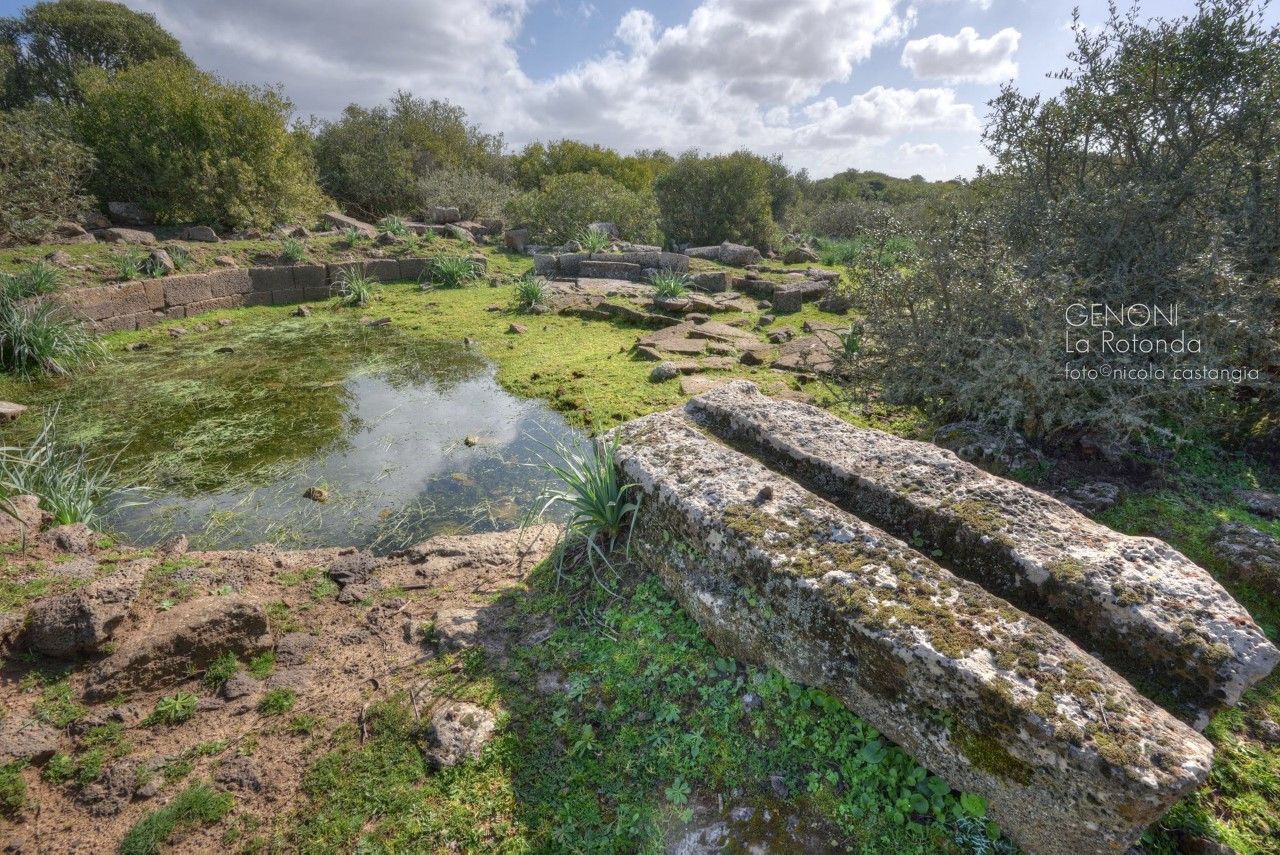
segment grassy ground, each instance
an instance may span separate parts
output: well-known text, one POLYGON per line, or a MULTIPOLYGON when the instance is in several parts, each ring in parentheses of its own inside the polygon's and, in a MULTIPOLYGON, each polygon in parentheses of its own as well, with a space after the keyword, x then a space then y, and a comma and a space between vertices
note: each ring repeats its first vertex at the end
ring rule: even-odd
MULTIPOLYGON (((769 775, 778 774, 856 848, 868 851, 937 851, 938 827, 897 825, 898 801, 915 797, 892 788, 920 771, 906 760, 859 761, 865 746, 876 741, 863 724, 819 694, 728 663, 720 664, 681 611, 650 581, 637 580, 617 602, 603 602, 595 591, 556 592, 543 579, 523 610, 576 616, 562 621, 551 643, 499 670, 461 661, 460 691, 507 710, 510 725, 481 763, 433 776, 424 770, 403 702, 376 710, 372 740, 363 744, 341 728, 308 776, 309 805, 282 833, 299 848, 394 849, 409 841, 483 849, 505 840, 510 851, 586 848, 616 851, 651 850, 691 802, 733 786, 764 799, 769 775), (556 669, 575 687, 568 697, 545 698, 531 690, 531 674, 556 669), (759 710, 747 713, 740 700, 748 690, 763 699, 759 710)), ((110 361, 83 378, 30 384, 0 377, 0 399, 61 406, 75 435, 94 442, 112 436, 109 401, 117 399, 117 421, 138 407, 152 407, 157 429, 173 423, 163 407, 199 402, 190 386, 165 381, 165 348, 198 348, 202 355, 246 335, 312 336, 328 342, 359 329, 358 318, 390 317, 394 336, 407 340, 472 340, 474 350, 494 361, 499 383, 514 393, 544 399, 580 427, 602 428, 682 401, 678 381, 650 383, 650 364, 628 354, 641 329, 565 317, 517 315, 509 288, 481 287, 423 293, 409 286, 390 286, 365 310, 319 309, 311 319, 289 320, 287 307, 240 309, 207 317, 231 319, 233 326, 171 342, 164 327, 106 339, 110 361), (152 353, 124 353, 126 343, 152 342, 152 353), (528 327, 520 336, 506 332, 512 320, 528 327)), ((1280 677, 1274 676, 1249 693, 1240 707, 1217 716, 1207 732, 1218 748, 1211 781, 1175 808, 1146 841, 1152 851, 1175 852, 1182 835, 1216 837, 1242 853, 1280 853, 1280 749, 1262 742, 1255 723, 1280 719, 1280 677)), ((1201 449, 1179 454, 1160 488, 1127 496, 1101 520, 1122 531, 1160 536, 1207 568, 1247 607, 1274 641, 1280 622, 1280 606, 1235 582, 1207 548, 1212 531, 1223 519, 1241 520, 1280 535, 1280 526, 1247 514, 1230 495, 1235 487, 1276 487, 1275 474, 1241 458, 1201 449)), ((816 383, 804 388, 845 418, 911 436, 928 436, 928 426, 915 412, 838 404, 816 383)), ((489 251, 491 272, 507 277, 528 269, 529 259, 489 251)), ((809 307, 772 325, 798 327, 807 318, 830 320, 809 307)), ((772 380, 772 371, 737 367, 724 374, 772 380)), ((186 467, 218 463, 207 455, 185 460, 186 467)), ((314 359, 338 358, 338 351, 317 347, 314 359)))

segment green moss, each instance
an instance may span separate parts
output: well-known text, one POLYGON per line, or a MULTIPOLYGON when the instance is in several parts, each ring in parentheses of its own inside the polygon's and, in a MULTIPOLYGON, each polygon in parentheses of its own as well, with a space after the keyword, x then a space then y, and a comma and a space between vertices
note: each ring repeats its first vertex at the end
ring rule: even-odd
POLYGON ((951 730, 951 740, 966 758, 977 768, 990 774, 1026 785, 1031 782, 1034 772, 1034 767, 1009 753, 994 736, 976 732, 956 723, 951 730))

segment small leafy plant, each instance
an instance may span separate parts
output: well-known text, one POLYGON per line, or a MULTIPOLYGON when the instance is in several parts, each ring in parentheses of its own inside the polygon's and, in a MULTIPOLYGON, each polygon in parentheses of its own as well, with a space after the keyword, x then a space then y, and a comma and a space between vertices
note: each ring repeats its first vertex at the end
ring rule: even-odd
POLYGON ((603 252, 611 246, 612 240, 610 236, 604 232, 588 227, 578 234, 576 240, 582 247, 584 252, 593 253, 603 252))
POLYGON ((115 267, 118 278, 122 281, 131 281, 138 278, 143 272, 143 268, 148 256, 135 247, 131 247, 123 252, 114 255, 112 261, 115 267))
POLYGON ((205 684, 216 690, 221 688, 228 680, 238 672, 240 664, 236 655, 231 652, 226 652, 215 658, 206 668, 204 678, 205 684))
POLYGON ((337 298, 339 306, 352 307, 366 307, 374 300, 380 283, 374 278, 358 270, 348 270, 342 277, 337 298))
POLYGON ((464 286, 479 277, 479 268, 476 262, 467 257, 439 255, 429 259, 425 272, 425 285, 449 288, 464 286))
POLYGON ((359 229, 352 227, 348 227, 342 230, 342 237, 344 242, 350 247, 355 247, 364 243, 367 239, 366 235, 359 229))
POLYGON ((147 720, 147 724, 160 724, 173 725, 187 721, 193 716, 199 699, 196 695, 188 692, 180 692, 172 696, 163 697, 158 701, 152 713, 147 720))
POLYGON ((292 690, 284 688, 269 690, 258 703, 258 709, 261 714, 269 716, 280 715, 292 709, 297 699, 296 693, 292 690))
POLYGON ((305 258, 306 248, 302 240, 291 236, 283 238, 281 255, 285 260, 291 263, 296 263, 300 262, 305 258))
POLYGON ((139 268, 140 272, 144 275, 151 278, 161 278, 166 274, 167 270, 160 258, 155 255, 149 254, 140 256, 139 268))
POLYGON ((42 295, 54 292, 61 283, 61 270, 44 261, 39 261, 14 274, 0 274, 0 300, 11 301, 18 301, 29 297, 42 295))
POLYGON ((188 268, 193 263, 193 258, 186 248, 180 245, 174 245, 166 248, 168 253, 176 271, 181 272, 188 268))
POLYGON ((546 295, 546 289, 542 279, 530 272, 523 275, 515 281, 515 291, 518 307, 524 311, 531 311, 545 303, 546 295))
POLYGON ((655 299, 660 300, 678 299, 684 296, 689 289, 689 278, 685 275, 674 271, 660 270, 652 276, 652 282, 655 289, 655 299))
POLYGON ((611 442, 597 441, 591 451, 572 448, 559 441, 552 445, 544 445, 553 455, 554 459, 542 458, 544 464, 561 484, 557 487, 549 488, 539 497, 544 501, 540 513, 544 514, 553 507, 562 506, 568 510, 563 543, 557 558, 557 575, 561 577, 566 554, 576 546, 583 549, 598 583, 609 590, 596 571, 597 558, 612 569, 609 557, 617 548, 622 537, 626 532, 625 550, 629 554, 630 530, 640 507, 639 499, 631 500, 630 495, 635 485, 621 483, 616 465, 617 438, 611 442))
POLYGON ((408 226, 402 218, 393 215, 389 215, 381 219, 378 223, 378 227, 383 231, 398 237, 408 237, 410 233, 408 226))

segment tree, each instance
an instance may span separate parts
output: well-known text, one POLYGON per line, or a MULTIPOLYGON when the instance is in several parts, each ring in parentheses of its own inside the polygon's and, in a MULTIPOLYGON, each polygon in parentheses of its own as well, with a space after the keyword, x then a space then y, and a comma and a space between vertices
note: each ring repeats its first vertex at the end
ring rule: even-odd
POLYGON ((593 172, 615 180, 635 192, 649 192, 655 179, 671 164, 672 158, 661 150, 641 151, 629 156, 624 156, 609 148, 566 139, 544 145, 540 142, 531 143, 513 158, 513 168, 516 184, 521 190, 536 190, 550 176, 593 172))
POLYGON ((389 214, 409 214, 434 200, 423 199, 418 182, 436 169, 469 170, 500 176, 505 168, 502 135, 484 133, 476 125, 467 123, 465 110, 446 101, 420 99, 407 92, 398 92, 387 106, 368 108, 349 104, 338 121, 321 124, 315 137, 315 153, 322 186, 342 205, 356 214, 374 218, 389 214))
POLYGON ((775 178, 774 169, 768 161, 744 150, 729 155, 703 157, 694 152, 685 153, 655 181, 654 190, 661 216, 661 228, 669 240, 677 244, 712 244, 727 240, 765 247, 776 242, 770 187, 775 178))
POLYGON ((595 173, 573 173, 548 177, 540 189, 520 194, 508 205, 507 214, 512 223, 531 227, 535 241, 551 243, 561 243, 575 238, 592 222, 605 221, 614 223, 623 238, 640 243, 653 243, 658 240, 657 211, 651 194, 634 192, 614 180, 595 173))
POLYGON ((74 113, 79 138, 94 152, 98 163, 90 184, 100 199, 136 202, 155 213, 158 223, 202 222, 240 228, 294 222, 313 222, 329 203, 318 189, 305 135, 288 130, 293 105, 275 90, 223 83, 180 60, 153 61, 113 74, 94 69, 79 78, 84 103, 74 113))
POLYGON ((0 44, 5 45, 13 57, 3 94, 3 107, 13 107, 40 99, 65 104, 77 103, 80 99, 78 76, 89 67, 116 72, 144 62, 163 59, 189 64, 179 42, 159 25, 152 15, 132 11, 119 3, 102 0, 53 0, 34 4, 17 17, 0 20, 0 44))

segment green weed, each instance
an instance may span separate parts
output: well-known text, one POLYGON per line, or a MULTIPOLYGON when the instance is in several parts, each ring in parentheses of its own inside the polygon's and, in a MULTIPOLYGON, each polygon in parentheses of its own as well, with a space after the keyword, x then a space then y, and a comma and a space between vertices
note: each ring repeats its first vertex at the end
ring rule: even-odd
POLYGON ((480 270, 476 262, 469 258, 458 256, 437 255, 428 260, 423 285, 446 288, 462 287, 479 278, 480 270))
POLYGON ((514 286, 517 305, 521 311, 531 311, 538 307, 545 305, 546 297, 546 286, 541 278, 531 272, 523 275, 515 281, 514 286))
POLYGON ((79 320, 69 315, 63 307, 53 301, 41 300, 29 304, 0 299, 0 368, 26 378, 44 375, 66 376, 76 366, 89 361, 100 349, 91 334, 79 320))
POLYGON ((0 274, 0 301, 15 301, 51 293, 57 290, 61 282, 61 270, 45 261, 38 261, 13 274, 0 274))
POLYGON ((258 703, 258 710, 262 715, 273 716, 285 713, 292 709, 296 702, 297 698, 296 694, 293 690, 285 688, 269 690, 258 703))
POLYGON ((655 289, 655 298, 659 300, 678 299, 684 296, 689 289, 689 280, 686 275, 672 271, 660 270, 653 275, 651 282, 655 289))
POLYGON ((292 236, 283 238, 282 245, 281 256, 287 261, 291 263, 298 263, 304 260, 306 253, 306 247, 303 241, 292 236))
POLYGON ((118 851, 122 855, 154 855, 162 850, 176 834, 220 821, 233 807, 234 799, 231 795, 217 792, 203 781, 190 786, 167 805, 148 814, 131 828, 121 842, 118 851))
POLYGON ((172 696, 166 696, 157 701, 155 708, 145 722, 150 725, 158 724, 173 725, 179 724, 188 720, 194 715, 199 699, 194 693, 180 692, 172 696))

